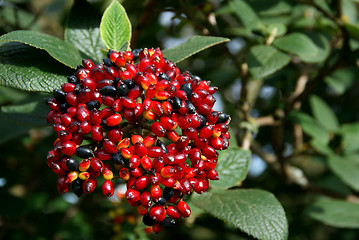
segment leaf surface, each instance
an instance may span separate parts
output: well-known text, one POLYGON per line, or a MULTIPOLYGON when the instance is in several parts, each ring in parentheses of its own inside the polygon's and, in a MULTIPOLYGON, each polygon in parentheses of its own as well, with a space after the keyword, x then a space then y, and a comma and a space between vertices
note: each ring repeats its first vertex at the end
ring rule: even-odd
POLYGON ((193 196, 191 200, 193 204, 210 214, 222 220, 232 224, 246 233, 258 239, 264 240, 283 239, 287 239, 288 233, 288 225, 283 207, 281 205, 277 199, 270 193, 265 191, 252 189, 245 190, 243 189, 238 189, 234 190, 217 190, 199 195, 193 196))
POLYGON ((84 0, 75 1, 70 13, 66 26, 65 33, 65 41, 72 43, 77 49, 79 49, 83 57, 83 58, 90 59, 96 62, 96 63, 100 63, 105 56, 105 54, 100 50, 105 48, 101 38, 99 26, 100 26, 101 16, 92 7, 88 2, 84 0))
POLYGON ((177 63, 195 54, 208 48, 221 43, 227 42, 230 40, 227 38, 218 37, 204 36, 193 36, 185 42, 174 47, 167 49, 163 51, 163 56, 169 60, 175 62, 173 63, 177 63))
POLYGON ((3 45, 9 42, 14 42, 23 43, 30 46, 40 49, 44 50, 51 56, 58 61, 67 66, 73 68, 80 64, 82 59, 77 48, 70 43, 64 41, 58 38, 52 36, 37 32, 24 30, 19 30, 17 31, 13 31, 4 35, 0 36, 0 45, 3 45))
POLYGON ((101 37, 106 47, 115 51, 119 51, 126 42, 129 43, 131 39, 131 23, 124 8, 117 0, 113 0, 109 7, 108 7, 104 13, 101 21, 100 28, 101 37))

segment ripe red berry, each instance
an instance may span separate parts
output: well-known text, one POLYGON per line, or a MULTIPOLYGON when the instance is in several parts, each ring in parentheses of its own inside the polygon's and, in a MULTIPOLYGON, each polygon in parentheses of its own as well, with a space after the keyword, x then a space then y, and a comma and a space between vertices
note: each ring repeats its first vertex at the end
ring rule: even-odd
POLYGON ((114 193, 114 185, 112 181, 108 180, 107 180, 103 182, 102 187, 103 194, 108 197, 111 197, 114 193))

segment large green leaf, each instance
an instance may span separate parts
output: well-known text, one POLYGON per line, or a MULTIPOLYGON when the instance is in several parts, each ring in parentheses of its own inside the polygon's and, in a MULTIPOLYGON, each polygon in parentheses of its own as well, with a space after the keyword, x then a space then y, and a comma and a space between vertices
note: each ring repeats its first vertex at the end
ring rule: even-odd
POLYGON ((256 45, 251 48, 247 56, 247 61, 249 69, 254 79, 263 78, 273 73, 282 68, 289 63, 290 57, 286 54, 280 51, 273 47, 264 45, 256 45))
POLYGON ((309 115, 302 112, 295 111, 291 111, 289 117, 295 122, 301 125, 302 128, 305 133, 310 136, 317 141, 319 141, 324 144, 327 144, 329 141, 329 134, 326 130, 321 124, 320 122, 313 118, 309 115))
POLYGON ((224 189, 232 187, 236 185, 245 179, 247 175, 250 159, 251 154, 250 151, 244 150, 240 148, 234 148, 226 150, 220 153, 218 161, 216 168, 219 174, 219 180, 211 182, 211 187, 224 189))
POLYGON ((356 123, 344 124, 341 128, 340 132, 342 136, 342 142, 341 142, 343 150, 348 153, 354 152, 359 150, 359 124, 357 121, 356 123))
POLYGON ((316 46, 309 37, 308 38, 305 34, 299 33, 292 33, 277 39, 273 42, 273 45, 282 50, 287 52, 292 53, 300 57, 304 56, 304 58, 309 58, 314 57, 318 54, 318 50, 316 46))
POLYGON ((336 132, 339 128, 339 124, 336 116, 332 110, 322 99, 315 95, 310 95, 309 100, 312 112, 314 116, 327 130, 336 132))
POLYGON ((343 157, 335 156, 331 156, 328 160, 331 171, 338 176, 341 180, 352 188, 357 191, 359 191, 359 155, 354 155, 352 156, 347 156, 343 157))
POLYGON ((23 43, 30 46, 40 49, 44 50, 54 58, 58 61, 67 66, 74 68, 79 64, 80 64, 82 59, 80 55, 78 50, 70 43, 62 41, 62 40, 52 36, 37 32, 22 30, 14 31, 4 35, 0 36, 0 45, 3 45, 9 42, 14 42, 23 43))
POLYGON ((195 54, 208 48, 221 43, 227 42, 230 40, 227 38, 218 37, 204 36, 193 36, 185 42, 169 49, 164 50, 163 53, 164 57, 175 63, 177 63, 195 54))
POLYGON ((101 38, 99 26, 100 25, 101 17, 92 7, 88 2, 84 0, 75 1, 70 13, 67 23, 65 31, 65 41, 70 42, 79 49, 83 57, 91 59, 96 62, 101 62, 104 57, 104 53, 100 50, 105 48, 101 38))
POLYGON ((126 42, 129 43, 131 39, 131 23, 127 15, 125 10, 121 4, 117 0, 113 0, 109 7, 105 11, 101 21, 100 28, 101 37, 106 47, 115 51, 119 51, 126 42))
POLYGON ((193 204, 214 216, 231 224, 257 239, 266 240, 274 240, 287 239, 288 233, 288 225, 284 211, 278 200, 270 193, 265 191, 252 189, 252 190, 237 189, 235 190, 215 190, 215 191, 193 196, 191 200, 193 204))
POLYGON ((326 198, 321 198, 308 208, 308 213, 310 217, 331 226, 345 228, 359 228, 359 204, 355 203, 348 202, 341 200, 332 199, 326 198))
POLYGON ((62 83, 66 82, 66 75, 70 75, 71 69, 59 63, 49 56, 45 51, 37 49, 21 43, 15 42, 10 42, 0 46, 0 85, 2 86, 15 88, 27 91, 51 92, 55 88, 59 88, 62 83))
POLYGON ((245 2, 247 1, 241 0, 230 0, 230 5, 232 9, 238 18, 240 19, 244 26, 252 30, 257 29, 263 26, 259 18, 255 12, 251 7, 250 5, 245 2))

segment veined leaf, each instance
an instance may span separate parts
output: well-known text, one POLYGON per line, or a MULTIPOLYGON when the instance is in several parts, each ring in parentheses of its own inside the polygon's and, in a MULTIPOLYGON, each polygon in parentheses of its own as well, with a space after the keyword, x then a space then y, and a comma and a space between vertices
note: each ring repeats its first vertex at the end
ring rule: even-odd
POLYGON ((55 88, 59 88, 62 83, 66 82, 66 76, 71 74, 72 70, 56 61, 47 54, 46 52, 24 44, 16 42, 10 42, 0 46, 0 85, 2 86, 15 88, 27 91, 50 92, 55 88))
POLYGON ((121 4, 117 0, 113 0, 109 7, 105 11, 101 21, 100 28, 101 37, 106 47, 113 50, 118 51, 126 42, 130 42, 131 38, 131 23, 127 15, 125 10, 121 4))
POLYGON ((218 37, 204 36, 193 36, 185 42, 169 49, 164 50, 163 53, 164 57, 175 63, 177 63, 195 54, 208 48, 221 43, 227 42, 230 40, 227 38, 218 37))
POLYGON ((208 213, 222 220, 232 224, 246 233, 258 239, 265 240, 274 240, 287 239, 288 233, 288 225, 284 211, 281 205, 275 197, 270 193, 265 191, 252 189, 250 190, 238 189, 236 190, 217 190, 199 195, 196 195, 191 198, 191 202, 198 207, 204 210, 208 213))
POLYGON ((9 42, 14 42, 23 43, 30 46, 40 49, 44 50, 51 56, 58 61, 67 66, 75 69, 77 65, 81 64, 82 59, 77 49, 71 43, 65 42, 58 38, 38 32, 22 30, 14 31, 4 35, 0 36, 0 45, 3 45, 9 42))
POLYGON ((245 150, 240 148, 232 148, 220 153, 216 169, 219 175, 219 180, 211 182, 211 187, 224 189, 232 187, 236 185, 245 179, 247 175, 251 155, 250 151, 245 150))
POLYGON ((65 41, 70 42, 79 49, 84 58, 88 58, 98 63, 102 61, 105 56, 101 49, 105 49, 104 45, 101 38, 99 26, 100 26, 101 17, 92 7, 87 1, 83 0, 78 0, 80 1, 75 1, 70 13, 66 26, 65 33, 65 41))

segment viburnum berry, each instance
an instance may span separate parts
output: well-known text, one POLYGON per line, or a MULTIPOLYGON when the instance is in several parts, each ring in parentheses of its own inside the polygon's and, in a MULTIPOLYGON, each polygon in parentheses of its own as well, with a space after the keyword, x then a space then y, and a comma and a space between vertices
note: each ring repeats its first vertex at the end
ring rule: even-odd
POLYGON ((228 129, 230 115, 212 109, 216 101, 214 94, 218 89, 209 82, 187 72, 181 72, 174 63, 164 58, 160 48, 152 48, 121 52, 110 50, 102 63, 95 64, 90 60, 84 60, 75 73, 67 78, 68 82, 63 84, 53 91, 53 98, 45 99, 50 109, 46 118, 57 134, 53 149, 47 155, 48 165, 58 177, 57 188, 61 193, 71 191, 79 197, 94 191, 99 177, 103 177, 102 186, 102 193, 107 197, 113 196, 117 177, 126 182, 127 189, 125 196, 130 205, 135 206, 139 214, 143 216, 143 222, 157 233, 164 227, 172 226, 176 219, 189 217, 192 211, 185 201, 186 197, 194 192, 200 194, 208 190, 210 180, 218 180, 220 176, 216 169, 219 150, 228 149, 230 136, 228 129))

